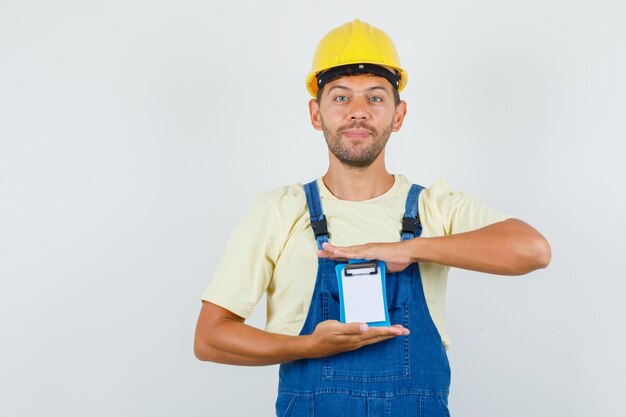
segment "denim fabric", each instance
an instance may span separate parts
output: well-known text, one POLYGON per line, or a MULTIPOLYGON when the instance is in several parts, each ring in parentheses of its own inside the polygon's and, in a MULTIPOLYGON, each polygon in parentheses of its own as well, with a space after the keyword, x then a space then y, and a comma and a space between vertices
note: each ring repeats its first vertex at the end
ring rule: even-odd
MULTIPOLYGON (((401 324, 412 331, 409 336, 401 336, 356 350, 318 359, 306 359, 280 365, 278 395, 276 411, 278 417, 322 416, 326 417, 343 416, 393 417, 397 416, 436 417, 449 417, 447 403, 450 380, 450 369, 445 349, 427 307, 418 266, 416 262, 401 272, 387 274, 387 301, 392 324, 401 324)), ((319 258, 317 277, 308 314, 300 335, 311 334, 319 322, 332 319, 339 320, 338 288, 335 272, 336 261, 319 258)), ((324 216, 316 181, 305 185, 305 192, 312 221, 320 221, 324 216)), ((418 198, 422 187, 413 184, 407 198, 405 217, 418 218, 418 198)), ((402 240, 419 237, 422 228, 418 228, 417 233, 402 233, 402 240)), ((319 249, 328 239, 328 234, 316 237, 319 249)))

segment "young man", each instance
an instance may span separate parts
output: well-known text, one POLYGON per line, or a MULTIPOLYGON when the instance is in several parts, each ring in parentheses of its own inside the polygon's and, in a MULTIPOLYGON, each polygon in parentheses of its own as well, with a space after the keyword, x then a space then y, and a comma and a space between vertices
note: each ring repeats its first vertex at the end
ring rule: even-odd
POLYGON ((203 303, 196 330, 195 353, 198 359, 237 365, 281 364, 277 415, 308 416, 384 415, 389 416, 446 416, 450 373, 445 348, 449 341, 443 324, 445 291, 449 266, 505 275, 517 275, 548 266, 551 248, 541 234, 524 222, 504 216, 463 193, 452 192, 443 180, 425 190, 410 183, 405 176, 389 174, 385 165, 385 146, 392 132, 400 130, 407 108, 398 94, 406 84, 408 74, 401 68, 393 42, 384 32, 356 19, 330 32, 320 41, 306 85, 313 98, 309 104, 312 127, 323 131, 329 150, 329 166, 325 176, 309 184, 281 187, 260 196, 233 233, 212 281, 202 297, 203 303), (391 326, 376 327, 361 323, 340 323, 335 266, 350 259, 380 260, 387 264, 386 295, 391 326), (263 293, 267 293, 267 323, 265 332, 244 323, 263 293))

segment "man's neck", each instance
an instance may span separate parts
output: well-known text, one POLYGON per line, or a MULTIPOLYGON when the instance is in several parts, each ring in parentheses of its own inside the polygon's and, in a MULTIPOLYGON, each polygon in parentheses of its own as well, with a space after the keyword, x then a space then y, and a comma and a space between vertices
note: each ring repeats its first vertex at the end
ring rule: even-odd
POLYGON ((355 201, 360 201, 367 200, 378 197, 386 192, 393 186, 395 179, 386 169, 384 162, 384 154, 382 153, 370 167, 356 168, 344 165, 331 155, 328 172, 322 178, 327 189, 336 197, 342 200, 355 201))

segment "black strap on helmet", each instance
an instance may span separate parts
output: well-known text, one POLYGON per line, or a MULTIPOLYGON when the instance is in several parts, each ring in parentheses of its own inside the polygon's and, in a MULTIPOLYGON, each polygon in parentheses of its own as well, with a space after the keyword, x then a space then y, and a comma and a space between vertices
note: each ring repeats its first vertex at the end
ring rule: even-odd
POLYGON ((317 79, 318 89, 322 89, 325 84, 334 79, 340 76, 346 76, 362 74, 372 74, 387 79, 396 90, 398 89, 400 77, 395 71, 393 72, 386 68, 375 64, 350 64, 331 68, 317 75, 317 79))

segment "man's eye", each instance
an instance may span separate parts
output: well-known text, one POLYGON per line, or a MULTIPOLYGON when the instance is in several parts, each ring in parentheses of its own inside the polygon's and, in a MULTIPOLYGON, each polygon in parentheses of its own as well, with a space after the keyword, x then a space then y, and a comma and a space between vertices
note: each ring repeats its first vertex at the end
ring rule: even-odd
POLYGON ((337 96, 335 99, 335 101, 340 102, 344 102, 348 101, 348 97, 346 96, 337 96))
POLYGON ((382 102, 383 101, 381 97, 375 96, 374 97, 370 97, 370 101, 378 103, 378 102, 382 102))

